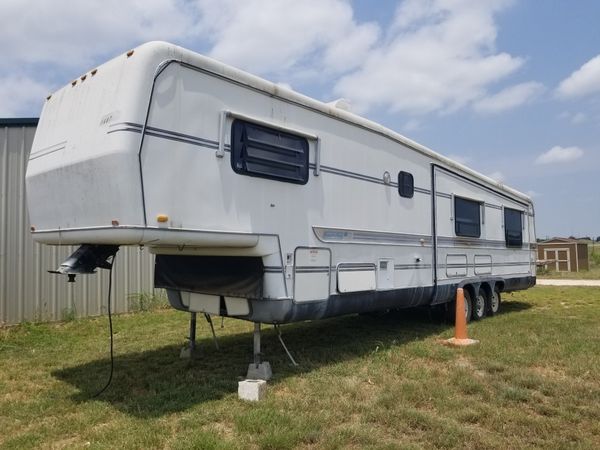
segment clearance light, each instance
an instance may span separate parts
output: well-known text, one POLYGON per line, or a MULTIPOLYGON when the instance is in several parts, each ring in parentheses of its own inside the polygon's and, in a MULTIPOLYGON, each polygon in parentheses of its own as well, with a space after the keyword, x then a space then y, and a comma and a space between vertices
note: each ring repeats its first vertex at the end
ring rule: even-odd
POLYGON ((134 52, 134 50, 131 50, 126 53, 126 54, 128 58, 132 56, 134 52))
POLYGON ((119 226, 119 221, 115 219, 114 218, 111 222, 112 226, 119 226))
POLYGON ((72 86, 75 86, 77 84, 77 80, 73 80, 71 83, 72 86))
POLYGON ((88 75, 84 75, 80 77, 80 78, 82 82, 86 80, 87 76, 88 75))
POLYGON ((53 94, 49 94, 46 98, 47 101, 51 99, 52 95, 53 94))
POLYGON ((169 218, 168 215, 162 214, 158 214, 156 220, 160 223, 165 223, 167 222, 169 218))
POLYGON ((93 76, 97 73, 98 69, 94 69, 90 72, 91 74, 91 76, 93 76))

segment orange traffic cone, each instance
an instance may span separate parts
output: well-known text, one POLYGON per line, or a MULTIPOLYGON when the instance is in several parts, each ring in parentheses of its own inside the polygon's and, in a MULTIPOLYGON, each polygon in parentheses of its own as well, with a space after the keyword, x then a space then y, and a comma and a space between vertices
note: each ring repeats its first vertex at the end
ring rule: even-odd
POLYGON ((466 346, 479 343, 479 340, 469 339, 468 337, 465 311, 464 288, 458 288, 456 296, 455 325, 455 337, 443 341, 444 344, 454 346, 466 346))

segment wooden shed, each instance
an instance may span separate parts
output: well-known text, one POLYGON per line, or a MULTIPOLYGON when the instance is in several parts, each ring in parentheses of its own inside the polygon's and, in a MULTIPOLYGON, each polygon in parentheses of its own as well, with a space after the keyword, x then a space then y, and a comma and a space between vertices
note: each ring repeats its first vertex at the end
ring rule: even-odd
POLYGON ((551 270, 566 272, 576 272, 589 269, 588 250, 588 244, 580 242, 574 239, 562 238, 554 238, 538 243, 538 259, 546 267, 551 270))

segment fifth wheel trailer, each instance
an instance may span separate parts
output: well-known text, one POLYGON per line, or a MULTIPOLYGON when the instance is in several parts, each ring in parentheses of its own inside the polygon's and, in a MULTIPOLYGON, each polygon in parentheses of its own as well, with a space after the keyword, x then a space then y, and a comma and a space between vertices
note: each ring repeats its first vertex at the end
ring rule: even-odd
POLYGON ((42 112, 27 169, 27 196, 34 240, 51 245, 84 245, 59 271, 72 275, 102 267, 120 246, 147 246, 156 256, 154 285, 166 289, 171 305, 179 310, 240 318, 257 323, 278 324, 355 313, 449 303, 459 286, 468 292, 466 314, 478 319, 499 309, 499 293, 528 288, 535 284, 534 207, 529 197, 445 157, 401 135, 332 104, 326 104, 198 54, 167 43, 151 41, 80 76, 47 98, 42 112))

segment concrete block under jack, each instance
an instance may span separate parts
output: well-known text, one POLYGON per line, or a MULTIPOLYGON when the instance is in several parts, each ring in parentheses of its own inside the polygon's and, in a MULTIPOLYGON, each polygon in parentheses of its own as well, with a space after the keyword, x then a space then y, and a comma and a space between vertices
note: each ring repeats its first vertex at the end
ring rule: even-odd
POLYGON ((253 380, 262 380, 269 381, 272 377, 272 370, 269 362, 263 362, 259 364, 252 363, 249 365, 246 379, 253 380))
POLYGON ((258 401, 264 399, 266 392, 267 385, 266 381, 262 380, 247 379, 238 383, 238 395, 240 399, 248 401, 258 401))

